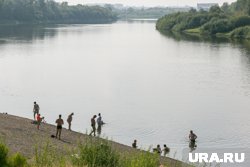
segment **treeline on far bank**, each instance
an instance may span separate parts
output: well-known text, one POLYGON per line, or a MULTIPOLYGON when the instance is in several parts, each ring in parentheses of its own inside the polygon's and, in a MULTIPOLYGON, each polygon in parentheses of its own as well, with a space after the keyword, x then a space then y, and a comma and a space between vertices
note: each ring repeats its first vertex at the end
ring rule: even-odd
POLYGON ((118 18, 113 12, 106 8, 97 6, 89 6, 79 5, 71 6, 66 2, 58 3, 53 0, 0 0, 0 24, 7 23, 105 23, 114 21, 118 18))
POLYGON ((165 16, 161 18, 157 21, 156 28, 161 31, 170 31, 192 33, 197 33, 203 35, 210 35, 225 36, 235 38, 245 38, 250 39, 250 0, 238 0, 232 4, 224 3, 221 7, 217 6, 211 7, 209 11, 197 11, 194 9, 192 9, 188 12, 181 12, 165 16))

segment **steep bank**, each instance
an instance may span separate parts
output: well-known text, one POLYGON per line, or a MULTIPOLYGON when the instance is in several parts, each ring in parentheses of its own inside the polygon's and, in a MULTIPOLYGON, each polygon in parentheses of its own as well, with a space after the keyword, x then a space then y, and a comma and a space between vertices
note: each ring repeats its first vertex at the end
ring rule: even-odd
MULTIPOLYGON (((66 152, 70 149, 76 148, 79 142, 83 142, 87 141, 90 137, 88 135, 79 133, 77 132, 69 131, 63 128, 62 135, 62 141, 49 137, 53 134, 55 134, 56 127, 52 125, 43 123, 40 127, 40 130, 37 130, 36 125, 31 124, 32 120, 15 116, 3 114, 0 114, 0 137, 9 148, 11 153, 19 152, 24 155, 30 159, 34 157, 35 147, 41 147, 48 143, 60 153, 66 152)), ((136 150, 131 147, 114 142, 111 142, 113 148, 122 154, 127 153, 132 153, 140 151, 136 150)), ((170 166, 174 166, 178 167, 179 166, 186 165, 179 161, 170 158, 164 157, 166 158, 162 158, 162 161, 170 166)))

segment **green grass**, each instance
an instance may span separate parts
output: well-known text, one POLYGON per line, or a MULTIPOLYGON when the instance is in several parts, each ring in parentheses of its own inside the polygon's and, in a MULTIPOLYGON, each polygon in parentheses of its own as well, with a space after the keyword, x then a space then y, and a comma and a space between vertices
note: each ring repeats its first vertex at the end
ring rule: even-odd
POLYGON ((196 28, 192 29, 188 29, 183 32, 187 33, 196 33, 201 34, 201 32, 200 28, 196 28))
POLYGON ((13 155, 9 155, 9 150, 5 144, 1 143, 0 144, 0 166, 3 167, 24 167, 28 166, 27 161, 25 157, 18 153, 17 153, 13 155))
MULTIPOLYGON (((174 165, 167 165, 161 163, 161 157, 157 154, 153 154, 148 151, 139 151, 125 152, 121 153, 114 149, 109 141, 97 138, 93 138, 88 140, 83 143, 79 143, 78 147, 65 153, 61 153, 55 148, 51 147, 50 143, 48 142, 42 147, 35 147, 34 152, 34 158, 27 160, 25 157, 18 153, 13 155, 9 155, 7 146, 0 142, 0 161, 1 167, 158 167, 162 164, 165 167, 171 167, 174 165)), ((183 162, 173 166, 176 167, 183 167, 183 162)))

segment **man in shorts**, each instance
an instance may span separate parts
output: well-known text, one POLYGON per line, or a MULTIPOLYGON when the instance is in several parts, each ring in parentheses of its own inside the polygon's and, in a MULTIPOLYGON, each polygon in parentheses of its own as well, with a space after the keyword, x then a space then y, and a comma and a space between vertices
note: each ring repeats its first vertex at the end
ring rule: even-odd
POLYGON ((63 118, 62 120, 61 115, 59 115, 59 117, 56 121, 55 123, 57 124, 56 139, 57 138, 59 134, 59 141, 61 138, 62 125, 64 124, 63 118))
POLYGON ((39 114, 40 107, 39 106, 35 101, 34 103, 33 111, 34 115, 34 120, 37 120, 35 119, 36 117, 35 118, 36 114, 39 114))

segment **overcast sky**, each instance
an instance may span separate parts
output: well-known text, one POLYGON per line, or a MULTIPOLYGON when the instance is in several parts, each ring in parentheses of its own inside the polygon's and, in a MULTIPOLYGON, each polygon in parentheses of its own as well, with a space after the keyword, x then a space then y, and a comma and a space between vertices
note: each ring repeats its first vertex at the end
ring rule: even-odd
POLYGON ((55 0, 59 2, 68 1, 70 5, 71 4, 78 4, 97 3, 113 3, 111 4, 119 3, 130 6, 169 6, 187 6, 185 5, 192 6, 196 6, 197 3, 219 3, 220 5, 224 3, 222 2, 227 2, 232 3, 230 2, 234 2, 237 0, 55 0))

